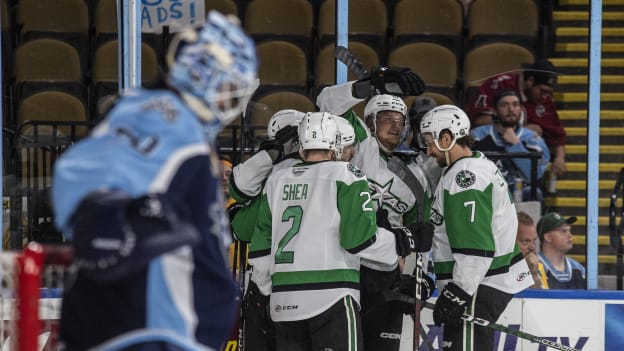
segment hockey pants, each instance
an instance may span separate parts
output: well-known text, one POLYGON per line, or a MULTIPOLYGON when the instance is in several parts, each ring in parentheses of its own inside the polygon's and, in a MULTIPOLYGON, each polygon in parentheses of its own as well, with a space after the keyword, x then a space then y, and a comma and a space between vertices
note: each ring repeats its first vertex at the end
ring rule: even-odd
POLYGON ((402 329, 403 317, 402 311, 393 304, 386 302, 382 293, 385 290, 391 290, 399 283, 400 277, 400 273, 398 268, 393 271, 378 271, 362 266, 360 267, 360 284, 362 311, 362 325, 364 333, 364 350, 371 350, 398 351, 400 347, 400 341, 402 329))
POLYGON ((243 310, 244 322, 244 343, 246 351, 275 351, 275 327, 269 313, 269 296, 262 295, 254 282, 250 280, 247 292, 244 298, 243 310))

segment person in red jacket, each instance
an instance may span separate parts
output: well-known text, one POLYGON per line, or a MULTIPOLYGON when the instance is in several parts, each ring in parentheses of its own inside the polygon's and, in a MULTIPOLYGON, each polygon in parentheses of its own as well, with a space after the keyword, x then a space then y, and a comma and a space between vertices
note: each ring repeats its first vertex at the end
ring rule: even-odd
POLYGON ((555 68, 548 60, 538 59, 532 64, 523 65, 523 70, 503 73, 492 77, 483 82, 478 89, 477 93, 470 98, 465 108, 470 118, 473 127, 486 124, 493 124, 492 117, 494 109, 492 102, 496 92, 503 90, 515 90, 520 94, 525 113, 524 122, 527 128, 533 129, 541 135, 551 150, 553 156, 551 169, 560 176, 566 172, 565 153, 566 133, 559 119, 553 97, 553 93, 557 75, 555 68))

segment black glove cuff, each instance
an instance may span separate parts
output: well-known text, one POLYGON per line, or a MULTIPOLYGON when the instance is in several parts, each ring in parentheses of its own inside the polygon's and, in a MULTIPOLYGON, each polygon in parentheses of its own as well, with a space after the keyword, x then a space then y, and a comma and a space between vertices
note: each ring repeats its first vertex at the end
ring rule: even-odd
POLYGON ((466 292, 453 282, 449 282, 445 287, 442 293, 448 298, 457 302, 458 305, 464 306, 471 299, 471 295, 466 292))
POLYGON ((365 99, 370 97, 376 94, 375 88, 371 84, 370 79, 364 79, 355 82, 352 86, 352 97, 359 99, 365 99))

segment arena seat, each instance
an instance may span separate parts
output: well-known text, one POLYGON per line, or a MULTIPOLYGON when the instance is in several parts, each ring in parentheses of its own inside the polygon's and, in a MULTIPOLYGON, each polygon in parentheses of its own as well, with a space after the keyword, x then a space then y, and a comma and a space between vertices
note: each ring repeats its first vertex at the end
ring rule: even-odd
POLYGON ((282 40, 292 42, 301 47, 308 57, 308 59, 312 57, 312 39, 314 20, 314 16, 312 5, 306 0, 253 0, 247 6, 245 12, 244 26, 247 33, 253 37, 257 42, 268 40, 282 40))
MULTIPOLYGON (((331 44, 321 49, 317 56, 315 66, 315 73, 314 77, 316 90, 315 93, 318 94, 323 87, 335 84, 336 80, 336 60, 334 57, 334 52, 335 46, 331 44)), ((377 52, 371 47, 364 43, 356 41, 349 41, 348 48, 364 66, 368 70, 380 64, 377 52)), ((349 81, 358 79, 352 72, 348 71, 347 80, 349 81)))
MULTIPOLYGON (((358 0, 356 6, 349 6, 348 21, 348 28, 349 40, 363 42, 374 48, 377 52, 380 58, 385 57, 387 28, 388 28, 387 11, 385 4, 382 0, 358 0)), ((318 19, 318 38, 319 46, 323 47, 335 41, 336 15, 336 0, 326 0, 320 5, 318 19)))
POLYGON ((281 89, 291 89, 302 93, 306 93, 308 89, 308 68, 307 56, 301 48, 294 44, 286 41, 278 40, 271 40, 262 42, 256 45, 259 62, 259 67, 258 76, 260 80, 260 86, 257 92, 261 94, 270 90, 281 89))
POLYGON ((462 5, 456 0, 405 0, 396 2, 393 13, 393 46, 397 47, 407 43, 416 42, 434 42, 445 46, 453 51, 460 58, 463 51, 463 37, 462 33, 463 25, 463 12, 462 5))
POLYGON ((511 42, 533 51, 537 40, 539 21, 537 5, 534 0, 478 0, 470 3, 467 19, 468 34, 471 48, 489 42, 511 42))
POLYGON ((426 84, 428 91, 435 91, 450 96, 455 96, 457 92, 458 66, 458 61, 456 55, 449 49, 439 44, 428 42, 421 42, 417 43, 410 43, 396 48, 388 54, 388 66, 395 66, 408 67, 422 78, 426 84))

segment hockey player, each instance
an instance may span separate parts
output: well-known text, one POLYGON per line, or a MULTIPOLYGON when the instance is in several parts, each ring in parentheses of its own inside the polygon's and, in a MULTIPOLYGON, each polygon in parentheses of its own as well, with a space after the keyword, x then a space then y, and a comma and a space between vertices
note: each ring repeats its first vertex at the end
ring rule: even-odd
MULTIPOLYGON (((300 161, 298 152, 299 142, 297 131, 298 125, 305 113, 291 109, 279 110, 272 116, 267 126, 267 140, 262 143, 259 151, 247 160, 234 167, 230 183, 230 192, 237 201, 237 205, 229 209, 229 213, 234 237, 243 242, 253 242, 253 232, 258 216, 259 201, 258 197, 267 178, 270 173, 290 166, 300 161)), ((275 337, 274 326, 268 314, 269 291, 261 292, 257 286, 270 286, 270 282, 263 282, 259 280, 260 276, 252 274, 243 300, 243 341, 246 348, 255 351, 271 351, 275 349, 275 337)))
POLYGON ((359 316, 359 275, 360 257, 388 265, 397 265, 398 255, 405 256, 418 244, 418 238, 411 238, 411 232, 403 228, 390 231, 378 227, 367 180, 358 168, 347 162, 335 162, 338 134, 334 116, 328 113, 306 113, 299 127, 300 151, 303 162, 271 174, 263 191, 257 225, 254 234, 258 239, 250 249, 250 261, 254 267, 254 275, 267 276, 261 281, 271 281, 272 287, 260 287, 260 291, 271 289, 270 308, 271 317, 275 322, 278 351, 319 350, 331 349, 337 351, 362 350, 362 333, 359 316))
MULTIPOLYGON (((402 87, 395 92, 407 95, 420 95, 424 89, 424 85, 417 76, 408 70, 391 68, 381 68, 372 73, 370 78, 328 87, 319 94, 317 101, 320 110, 341 115, 351 123, 355 129, 357 153, 351 162, 363 171, 368 179, 374 208, 381 213, 386 213, 391 226, 409 226, 415 236, 421 237, 424 244, 433 234, 433 227, 428 223, 431 188, 424 173, 418 164, 411 162, 410 158, 394 153, 406 135, 409 122, 407 118, 407 108, 401 97, 385 94, 374 95, 378 92, 388 92, 386 86, 402 87), (355 114, 351 107, 367 98, 371 97, 365 106, 364 121, 355 114)), ((401 272, 399 265, 390 266, 364 260, 361 269, 362 317, 364 332, 364 341, 366 350, 399 350, 403 321, 404 309, 386 301, 383 292, 400 286, 401 272)), ((424 245, 416 249, 421 252, 429 251, 430 246, 424 245)), ((422 298, 426 300, 430 293, 429 290, 422 298)))
POLYGON ((421 131, 424 135, 428 154, 436 158, 441 167, 447 167, 437 187, 432 205, 431 220, 435 225, 435 232, 432 253, 438 288, 441 292, 436 302, 433 317, 436 325, 444 325, 443 350, 493 350, 493 329, 462 321, 461 317, 464 312, 489 321, 496 321, 516 293, 533 284, 530 271, 515 241, 517 229, 516 211, 505 180, 494 163, 477 151, 471 151, 470 123, 468 117, 460 108, 450 105, 442 105, 433 109, 424 116, 421 125, 421 131))
POLYGON ((122 96, 102 123, 98 125, 89 137, 69 149, 55 165, 52 193, 56 224, 73 244, 78 271, 72 286, 64 292, 60 336, 67 350, 108 349, 157 350, 192 350, 219 349, 231 330, 236 313, 235 305, 237 290, 228 266, 226 250, 231 241, 224 212, 218 158, 213 143, 218 132, 242 112, 257 85, 257 60, 253 42, 243 31, 236 19, 213 11, 208 14, 205 25, 198 30, 186 30, 173 39, 167 55, 169 69, 164 88, 156 90, 133 90, 122 96))
MULTIPOLYGON (((252 235, 258 216, 259 201, 256 197, 269 174, 299 162, 299 141, 296 130, 305 113, 294 110, 282 110, 273 115, 268 124, 268 140, 261 145, 262 150, 246 161, 236 166, 233 175, 233 187, 244 205, 230 209, 233 232, 237 239, 246 242, 254 241, 252 235), (285 155, 280 162, 279 155, 285 155), (278 162, 273 166, 273 158, 278 162), (243 195, 242 189, 247 190, 243 195)), ((275 350, 274 325, 268 315, 268 303, 270 288, 261 293, 257 285, 271 286, 258 281, 259 276, 252 274, 244 300, 244 335, 245 345, 253 345, 253 351, 275 350)), ((350 124, 342 118, 336 116, 341 142, 336 149, 337 157, 344 161, 353 156, 354 131, 350 124)))

